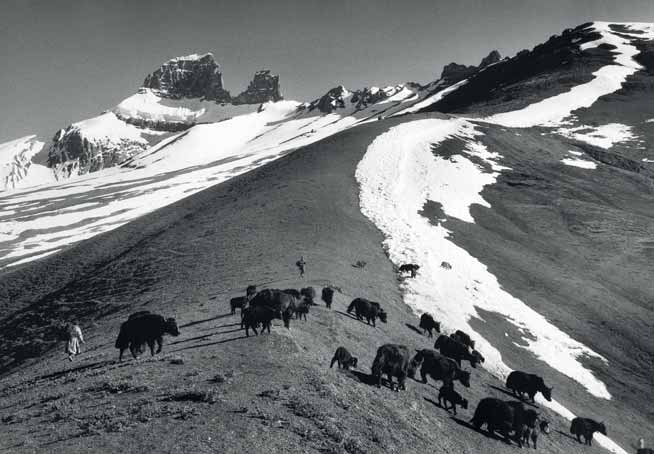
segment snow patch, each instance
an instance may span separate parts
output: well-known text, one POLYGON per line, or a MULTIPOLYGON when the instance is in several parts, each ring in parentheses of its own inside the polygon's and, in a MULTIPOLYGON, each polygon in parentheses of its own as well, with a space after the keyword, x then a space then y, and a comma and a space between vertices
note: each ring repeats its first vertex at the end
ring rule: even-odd
POLYGON ((572 128, 558 128, 555 132, 569 138, 585 142, 595 146, 607 149, 611 148, 614 144, 632 140, 637 137, 632 133, 632 127, 630 126, 618 123, 611 123, 596 127, 582 125, 572 128))
POLYGON ((567 165, 586 169, 596 169, 598 165, 594 162, 581 159, 565 158, 561 160, 561 162, 567 165))

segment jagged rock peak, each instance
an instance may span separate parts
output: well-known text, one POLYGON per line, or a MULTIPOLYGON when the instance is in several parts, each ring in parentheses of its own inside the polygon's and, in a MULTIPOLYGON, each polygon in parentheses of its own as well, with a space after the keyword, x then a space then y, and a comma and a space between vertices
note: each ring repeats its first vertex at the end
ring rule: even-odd
POLYGON ((351 94, 342 84, 336 87, 331 89, 324 95, 320 98, 312 102, 309 106, 310 111, 317 109, 324 113, 330 113, 339 108, 345 108, 345 99, 351 94))
POLYGON ((482 59, 480 64, 477 68, 481 69, 492 64, 499 62, 501 59, 501 54, 496 50, 492 50, 487 56, 482 59))
POLYGON ((255 72, 253 79, 245 90, 232 100, 233 104, 254 104, 263 103, 271 101, 275 102, 283 99, 280 88, 279 80, 279 76, 271 74, 270 70, 265 69, 255 72))
POLYGON ((231 100, 230 94, 224 89, 222 75, 220 68, 211 53, 200 54, 194 54, 169 60, 158 69, 146 77, 142 86, 156 91, 160 96, 174 98, 188 97, 193 98, 203 98, 220 102, 227 102, 231 100))
POLYGON ((454 62, 449 64, 444 67, 440 78, 449 82, 447 83, 455 83, 470 77, 476 72, 484 68, 501 60, 501 54, 496 50, 492 50, 487 56, 483 58, 478 66, 468 66, 455 63, 454 62))

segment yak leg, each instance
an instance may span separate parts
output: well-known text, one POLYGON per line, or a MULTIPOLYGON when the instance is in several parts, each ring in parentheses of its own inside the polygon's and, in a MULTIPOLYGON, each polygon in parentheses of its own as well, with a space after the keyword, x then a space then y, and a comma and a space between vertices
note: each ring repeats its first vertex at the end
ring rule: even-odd
POLYGON ((425 370, 421 366, 421 370, 420 372, 422 380, 423 383, 426 384, 428 380, 427 379, 427 375, 425 370))
POLYGON ((160 353, 162 350, 163 340, 162 336, 159 336, 157 339, 156 337, 157 349, 156 353, 160 353))
POLYGON ((406 377, 407 376, 403 374, 398 377, 398 387, 403 390, 406 390, 405 383, 406 377))
POLYGON ((147 342, 151 352, 151 356, 154 356, 155 354, 155 340, 153 339, 149 339, 147 342))

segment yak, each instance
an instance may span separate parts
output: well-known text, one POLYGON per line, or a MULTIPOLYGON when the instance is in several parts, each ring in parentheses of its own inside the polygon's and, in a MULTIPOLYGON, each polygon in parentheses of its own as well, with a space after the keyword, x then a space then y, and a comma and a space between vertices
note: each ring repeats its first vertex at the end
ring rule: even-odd
POLYGON ((575 435, 579 443, 582 443, 581 436, 585 437, 584 444, 591 446, 594 432, 598 432, 606 436, 608 434, 604 423, 599 423, 589 418, 577 417, 572 420, 570 430, 571 434, 575 435))
MULTIPOLYGON (((550 426, 548 421, 544 419, 540 419, 540 418, 536 413, 536 423, 538 424, 533 424, 533 427, 529 427, 529 425, 523 426, 522 441, 528 448, 530 445, 530 439, 534 449, 537 449, 537 442, 539 434, 539 431, 549 435, 550 431, 550 426)), ((536 412, 533 410, 526 410, 524 414, 529 415, 536 412)), ((528 416, 530 420, 533 417, 528 416)))
POLYGON ((467 360, 473 368, 476 368, 478 357, 471 354, 467 346, 456 340, 444 335, 440 335, 437 339, 433 348, 438 350, 444 355, 455 360, 461 368, 461 360, 467 360))
POLYGON ((256 295, 257 291, 257 287, 254 285, 249 285, 246 289, 246 297, 248 301, 250 300, 256 295))
POLYGON ((237 308, 241 309, 242 313, 243 309, 247 304, 247 297, 241 296, 237 297, 231 298, 229 303, 230 305, 231 313, 233 316, 236 312, 237 308))
POLYGON ((298 300, 301 299, 300 291, 296 290, 298 289, 294 289, 288 288, 290 289, 284 289, 283 292, 293 296, 298 300))
POLYGON ((374 359, 371 371, 377 387, 381 388, 382 374, 386 374, 389 382, 390 388, 397 391, 406 389, 405 384, 409 363, 410 354, 407 346, 395 344, 385 344, 378 348, 376 355, 374 359), (397 378, 397 386, 394 386, 393 377, 397 378))
POLYGON ((423 383, 427 383, 427 376, 431 376, 434 381, 442 380, 444 386, 450 385, 456 380, 466 387, 470 387, 470 372, 461 370, 458 366, 455 361, 442 355, 431 349, 417 350, 417 353, 411 360, 408 372, 409 377, 414 378, 419 365, 420 367, 420 372, 423 383))
POLYGON ((350 304, 347 309, 348 314, 354 311, 358 320, 366 319, 368 324, 372 324, 372 326, 376 326, 375 320, 379 318, 383 323, 387 323, 387 314, 381 307, 379 303, 370 301, 363 298, 355 298, 350 304))
POLYGON ((475 346, 475 341, 471 339, 471 338, 468 334, 461 330, 457 330, 456 332, 451 334, 450 337, 467 346, 471 349, 469 350, 474 350, 475 346))
POLYGON ((507 378, 506 387, 509 389, 522 400, 524 392, 528 395, 532 402, 535 402, 534 397, 537 392, 541 392, 544 397, 547 401, 551 401, 551 393, 553 388, 548 388, 545 384, 543 378, 537 375, 527 373, 520 371, 512 371, 507 378))
POLYGON ((273 311, 275 318, 282 319, 286 328, 290 328, 290 320, 295 312, 296 302, 297 301, 295 297, 277 289, 264 289, 256 294, 250 301, 250 306, 252 307, 263 306, 271 308, 273 311))
POLYGON ((456 405, 458 405, 465 409, 469 408, 467 399, 465 399, 458 393, 454 389, 453 382, 448 383, 450 384, 445 384, 440 388, 438 398, 439 405, 440 405, 447 410, 449 414, 450 409, 453 410, 454 415, 457 415, 456 409, 456 405), (448 408, 448 402, 452 404, 452 408, 448 408))
POLYGON ((246 331, 246 336, 249 337, 249 329, 252 329, 255 335, 258 335, 256 328, 260 323, 262 326, 261 330, 262 334, 267 328, 269 334, 271 331, 271 322, 275 317, 275 313, 272 308, 265 306, 249 306, 243 310, 242 324, 246 331))
POLYGON ((305 287, 307 288, 302 288, 300 291, 300 295, 304 297, 306 301, 310 303, 310 304, 314 304, 314 300, 316 296, 316 292, 314 288, 312 287, 305 287))
POLYGON ((417 271, 420 267, 419 265, 415 264, 403 264, 398 268, 401 273, 405 272, 409 272, 411 277, 414 278, 416 277, 417 271))
POLYGON ((331 307, 333 300, 334 291, 332 288, 328 287, 324 287, 322 290, 322 296, 321 294, 322 299, 326 304, 327 309, 328 308, 332 308, 331 307))
POLYGON ((489 434, 493 434, 496 430, 502 435, 509 444, 511 440, 510 432, 514 432, 514 439, 521 448, 522 446, 523 432, 529 418, 525 413, 525 409, 521 402, 508 402, 495 398, 486 397, 482 399, 478 404, 471 422, 478 431, 486 423, 489 434))
POLYGON ((308 301, 304 300, 303 301, 296 305, 295 311, 296 317, 296 319, 300 319, 304 318, 305 321, 307 319, 307 315, 309 312, 310 307, 310 303, 308 301))
POLYGON ((432 330, 434 330, 438 333, 440 333, 440 322, 436 322, 431 314, 425 313, 421 315, 419 325, 420 328, 423 329, 423 334, 428 333, 428 337, 432 339, 433 335, 432 330))
POLYGON ((339 346, 336 351, 332 359, 330 365, 331 369, 336 361, 339 367, 348 370, 350 367, 357 368, 358 358, 352 356, 349 352, 345 347, 339 346))
POLYGON ((124 351, 129 348, 133 357, 137 358, 143 344, 147 344, 150 348, 152 356, 161 352, 163 344, 163 335, 168 334, 175 336, 179 336, 179 330, 174 318, 165 318, 161 315, 150 313, 147 311, 143 311, 131 315, 127 321, 121 324, 120 331, 115 343, 115 347, 120 350, 119 359, 121 362, 124 351), (158 347, 155 353, 155 342, 158 347))

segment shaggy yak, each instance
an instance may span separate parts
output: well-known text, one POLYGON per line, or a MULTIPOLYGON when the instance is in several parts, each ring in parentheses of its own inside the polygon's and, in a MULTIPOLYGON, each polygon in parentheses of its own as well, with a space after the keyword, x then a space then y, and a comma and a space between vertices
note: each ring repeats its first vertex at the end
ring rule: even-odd
POLYGON ((456 409, 456 405, 458 405, 465 409, 469 408, 467 399, 465 399, 458 393, 454 389, 453 382, 448 383, 450 384, 445 384, 440 388, 438 398, 439 405, 440 405, 448 411, 453 410, 454 415, 457 415, 456 409), (452 408, 448 408, 448 402, 452 404, 452 408))
POLYGON ((468 334, 461 330, 457 330, 456 332, 451 334, 450 337, 469 347, 471 349, 469 350, 474 350, 475 346, 475 341, 471 339, 471 338, 468 334))
POLYGON ((314 288, 312 287, 305 287, 307 288, 302 288, 300 291, 301 296, 303 296, 307 302, 311 303, 309 304, 314 304, 314 300, 316 296, 316 292, 314 288))
POLYGON ((510 432, 514 432, 513 438, 521 448, 522 446, 523 435, 526 427, 535 426, 537 415, 532 409, 528 412, 520 402, 512 401, 503 401, 499 399, 489 397, 481 400, 478 404, 471 422, 478 430, 486 423, 489 434, 493 434, 497 430, 509 444, 511 440, 510 432))
POLYGON ((354 311, 358 320, 366 319, 368 324, 372 324, 372 326, 376 326, 375 320, 378 318, 384 323, 388 322, 386 313, 377 302, 373 302, 363 298, 355 298, 350 304, 347 309, 347 313, 354 311))
POLYGON ((271 308, 274 314, 274 318, 282 319, 286 328, 290 328, 290 321, 295 311, 297 301, 295 297, 277 289, 264 289, 256 294, 250 301, 250 306, 255 307, 262 306, 271 308))
POLYGON ((585 438, 584 444, 591 446, 594 432, 598 432, 606 436, 608 434, 604 423, 599 423, 589 418, 576 417, 572 421, 570 430, 571 434, 575 435, 580 444, 582 443, 581 436, 585 438))
POLYGON ((421 315, 419 325, 420 328, 423 329, 423 334, 428 333, 428 337, 432 339, 433 335, 432 330, 434 330, 438 333, 440 333, 440 322, 436 322, 430 314, 425 313, 421 315))
POLYGON ((334 291, 331 287, 326 287, 322 289, 322 299, 326 304, 327 309, 328 308, 332 308, 331 307, 333 300, 334 291))
POLYGON ((456 340, 445 335, 440 335, 437 339, 433 347, 438 350, 444 355, 455 360, 461 368, 461 360, 467 360, 473 368, 476 368, 479 358, 475 355, 471 354, 467 346, 456 340))
POLYGON ((420 267, 419 265, 415 264, 404 264, 399 267, 399 270, 401 273, 406 272, 410 272, 410 276, 413 278, 417 277, 416 276, 417 271, 420 267))
POLYGON ((275 313, 272 308, 265 306, 249 306, 242 311, 242 325, 246 331, 246 336, 249 337, 249 329, 252 329, 255 335, 259 335, 258 334, 256 329, 260 323, 262 326, 261 331, 262 333, 267 329, 270 334, 271 321, 275 318, 275 313))
POLYGON ((523 398, 523 392, 528 395, 532 402, 535 402, 534 397, 537 392, 541 392, 544 397, 547 401, 551 401, 551 393, 553 388, 548 388, 545 384, 543 378, 537 375, 518 371, 512 371, 507 378, 506 387, 509 389, 521 399, 523 398))
POLYGON ((239 297, 235 297, 230 299, 230 305, 231 313, 233 316, 236 312, 237 308, 241 309, 241 313, 242 312, 247 303, 247 297, 241 296, 239 297))
POLYGON ((534 422, 533 427, 529 427, 529 425, 523 426, 522 441, 528 448, 530 445, 530 439, 534 449, 537 449, 537 440, 539 435, 539 431, 549 435, 550 431, 550 426, 548 420, 540 419, 534 410, 526 410, 525 413, 528 417, 529 420, 533 419, 533 413, 536 419, 534 422))
POLYGON ((295 311, 296 317, 296 319, 300 319, 304 318, 305 321, 307 318, 307 314, 309 313, 310 305, 311 305, 307 300, 303 300, 298 304, 297 303, 295 311))
POLYGON ((431 376, 434 381, 442 380, 444 387, 453 384, 453 381, 458 380, 464 387, 470 387, 470 372, 461 370, 458 366, 455 361, 442 355, 431 349, 417 350, 417 354, 411 360, 408 372, 409 377, 414 378, 418 366, 420 366, 420 373, 423 383, 427 383, 427 376, 431 376))
POLYGON ((257 289, 255 285, 249 285, 246 289, 246 297, 248 301, 252 299, 256 294, 257 293, 257 289))
POLYGON ((293 296, 298 300, 301 298, 300 291, 299 291, 295 289, 284 289, 283 292, 293 296))
POLYGON ((406 346, 394 344, 385 344, 378 348, 371 370, 377 387, 380 389, 382 381, 382 374, 386 374, 388 378, 390 388, 396 391, 400 389, 405 390, 405 381, 409 364, 410 355, 409 350, 406 346), (395 386, 393 382, 393 377, 397 377, 398 384, 395 386))
POLYGON ((351 367, 356 368, 357 366, 358 360, 355 356, 354 358, 345 347, 339 346, 336 351, 332 359, 330 365, 331 369, 336 361, 339 367, 347 370, 351 367))
POLYGON ((128 320, 121 325, 119 333, 115 343, 115 347, 120 350, 119 359, 121 362, 124 351, 129 348, 134 358, 137 357, 142 345, 147 344, 150 348, 152 356, 161 352, 163 343, 163 335, 168 334, 175 336, 179 336, 179 331, 175 319, 171 318, 164 319, 161 315, 153 314, 146 311, 142 311, 139 313, 132 314, 128 320), (158 347, 155 353, 155 342, 158 347))

